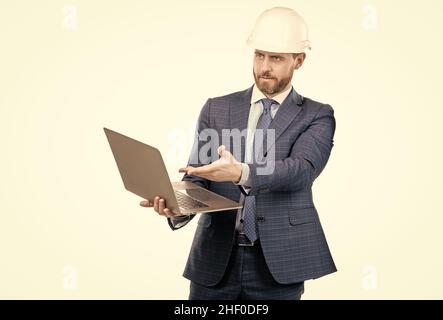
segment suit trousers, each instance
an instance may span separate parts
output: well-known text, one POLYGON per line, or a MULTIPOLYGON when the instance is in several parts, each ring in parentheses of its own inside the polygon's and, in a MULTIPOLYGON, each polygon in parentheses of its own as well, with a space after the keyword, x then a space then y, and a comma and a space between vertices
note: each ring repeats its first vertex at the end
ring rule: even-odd
POLYGON ((256 246, 240 246, 234 245, 226 271, 222 279, 217 285, 210 287, 201 285, 191 281, 190 286, 189 300, 300 300, 301 296, 304 292, 304 282, 300 282, 292 284, 280 284, 274 280, 267 266, 259 241, 256 246))

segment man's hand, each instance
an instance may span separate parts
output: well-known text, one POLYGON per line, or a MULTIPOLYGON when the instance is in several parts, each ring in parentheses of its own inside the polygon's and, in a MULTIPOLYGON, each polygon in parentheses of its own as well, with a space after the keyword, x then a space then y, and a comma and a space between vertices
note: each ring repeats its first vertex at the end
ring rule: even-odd
POLYGON ((148 201, 150 200, 145 200, 140 202, 140 206, 147 207, 153 207, 155 212, 157 212, 159 215, 164 216, 169 218, 178 216, 182 215, 180 213, 176 213, 167 208, 165 200, 161 198, 157 195, 154 199, 154 202, 148 201))
POLYGON ((195 167, 189 166, 184 168, 180 168, 178 172, 185 172, 190 175, 198 176, 212 181, 223 182, 230 181, 238 183, 241 177, 242 171, 242 166, 240 162, 236 160, 230 152, 226 150, 224 144, 217 148, 218 155, 219 154, 221 158, 208 165, 203 166, 199 167, 195 167))

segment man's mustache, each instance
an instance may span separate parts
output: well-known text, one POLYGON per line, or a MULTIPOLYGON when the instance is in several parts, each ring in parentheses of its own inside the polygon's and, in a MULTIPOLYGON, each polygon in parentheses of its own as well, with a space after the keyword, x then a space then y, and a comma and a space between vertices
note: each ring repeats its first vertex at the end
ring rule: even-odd
POLYGON ((273 77, 269 74, 264 74, 260 75, 261 78, 274 79, 276 78, 274 77, 273 77))

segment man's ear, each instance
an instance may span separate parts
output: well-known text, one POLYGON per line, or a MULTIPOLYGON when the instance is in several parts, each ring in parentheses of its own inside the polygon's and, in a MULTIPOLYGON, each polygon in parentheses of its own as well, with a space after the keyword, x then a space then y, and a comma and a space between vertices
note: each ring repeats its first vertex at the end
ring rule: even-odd
POLYGON ((303 63, 305 58, 306 58, 306 54, 304 52, 302 53, 297 54, 296 58, 295 59, 295 63, 294 70, 296 70, 300 68, 301 67, 303 63))

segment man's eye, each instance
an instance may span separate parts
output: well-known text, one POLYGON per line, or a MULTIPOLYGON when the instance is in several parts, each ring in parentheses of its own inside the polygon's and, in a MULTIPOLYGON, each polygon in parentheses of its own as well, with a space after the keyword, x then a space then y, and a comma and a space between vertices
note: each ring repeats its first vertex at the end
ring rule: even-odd
POLYGON ((281 57, 273 57, 273 59, 277 61, 281 61, 282 60, 281 57))

